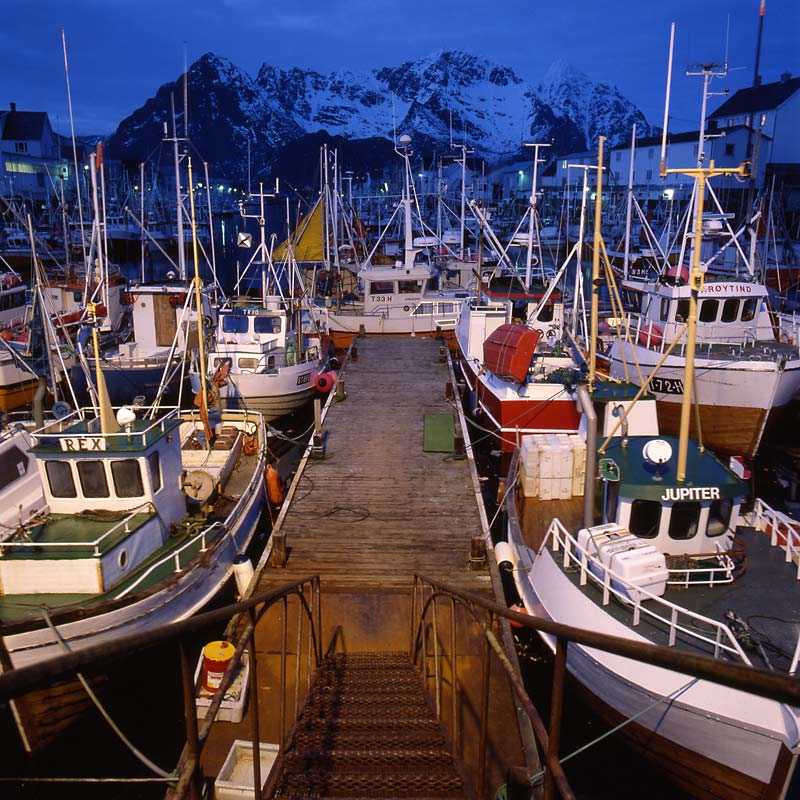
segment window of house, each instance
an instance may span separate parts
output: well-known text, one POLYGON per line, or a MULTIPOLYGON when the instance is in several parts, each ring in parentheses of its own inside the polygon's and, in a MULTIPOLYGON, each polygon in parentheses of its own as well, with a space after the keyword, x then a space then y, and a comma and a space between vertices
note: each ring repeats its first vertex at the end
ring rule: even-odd
POLYGON ((751 124, 752 119, 750 115, 746 115, 745 118, 744 124, 747 126, 750 126, 751 124))
POLYGON ((754 298, 751 298, 744 301, 742 311, 741 317, 743 321, 751 321, 754 319, 757 309, 758 299, 754 298))
POLYGON ((701 508, 700 503, 696 502, 676 502, 672 505, 669 527, 669 536, 673 539, 689 539, 695 536, 697 532, 701 508))
POLYGON ((698 318, 700 322, 712 322, 716 321, 719 308, 719 301, 715 299, 706 299, 701 302, 699 314, 698 318))
POLYGON ((760 127, 764 127, 766 123, 767 117, 766 113, 762 113, 760 117, 760 127))
POLYGON ((77 493, 69 463, 60 461, 45 461, 45 467, 51 493, 53 497, 66 498, 72 498, 77 497, 77 493))
POLYGON ((27 142, 16 142, 15 149, 16 153, 27 154, 28 152, 28 146, 27 142))
POLYGON ((162 484, 160 468, 160 460, 158 451, 154 451, 147 458, 150 477, 153 493, 160 491, 162 484))
POLYGON ((661 504, 657 501, 638 499, 632 502, 629 523, 628 527, 631 533, 642 538, 653 538, 657 537, 659 529, 661 510, 661 504))
POLYGON ((111 461, 112 473, 116 495, 121 498, 139 497, 144 495, 144 491, 139 463, 133 459, 111 461))
POLYGON ((721 319, 722 322, 735 322, 738 318, 740 301, 734 298, 730 298, 724 301, 722 310, 721 319))
POLYGON ((103 462, 98 460, 92 460, 90 461, 80 461, 76 464, 83 495, 88 498, 101 498, 110 496, 103 462))
POLYGON ((616 157, 616 161, 620 161, 621 159, 621 151, 617 151, 615 155, 616 157))
POLYGON ((734 154, 734 144, 732 143, 726 143, 725 146, 725 155, 728 156, 733 156, 734 154))
POLYGON ((648 180, 652 180, 653 173, 651 168, 646 171, 646 179, 648 180))
POLYGON ((614 178, 616 182, 619 182, 620 176, 620 175, 619 171, 614 171, 614 178))
POLYGON ((734 120, 732 119, 728 119, 727 122, 727 127, 729 128, 733 127, 734 123, 734 120))

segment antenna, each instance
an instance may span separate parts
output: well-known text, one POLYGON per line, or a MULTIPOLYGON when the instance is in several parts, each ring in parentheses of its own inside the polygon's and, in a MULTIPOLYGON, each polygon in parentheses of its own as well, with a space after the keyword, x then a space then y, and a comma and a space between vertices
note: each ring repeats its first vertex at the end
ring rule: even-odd
POLYGON ((188 78, 187 55, 187 43, 183 42, 183 64, 184 70, 183 93, 184 115, 184 136, 188 138, 188 78))
POLYGON ((729 44, 730 36, 730 30, 731 22, 730 13, 727 16, 726 34, 725 47, 725 51, 724 64, 727 69, 728 63, 729 44))
POLYGON ((674 45, 675 23, 672 21, 671 26, 667 82, 666 89, 664 118, 662 136, 662 144, 660 162, 660 176, 665 177, 665 162, 669 112, 673 59, 674 45))

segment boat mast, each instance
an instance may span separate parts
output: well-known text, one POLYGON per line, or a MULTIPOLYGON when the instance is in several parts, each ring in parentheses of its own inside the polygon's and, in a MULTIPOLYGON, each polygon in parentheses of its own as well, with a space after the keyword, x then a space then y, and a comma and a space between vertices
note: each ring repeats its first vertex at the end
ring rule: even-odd
POLYGON ((633 196, 634 162, 635 156, 636 124, 634 123, 632 128, 631 147, 628 182, 627 197, 626 222, 624 245, 623 274, 623 279, 627 280, 628 276, 630 257, 630 242, 633 196))
MULTIPOLYGON (((529 215, 530 215, 528 231, 525 286, 528 291, 531 285, 531 274, 533 250, 533 236, 536 223, 537 213, 536 209, 537 201, 537 185, 539 154, 539 149, 543 147, 549 147, 551 144, 530 143, 526 143, 525 146, 534 148, 533 170, 531 194, 529 200, 529 215)), ((537 235, 537 245, 540 239, 537 235)))
POLYGON ((601 281, 599 272, 600 258, 601 236, 602 191, 603 183, 603 156, 605 137, 599 136, 595 205, 594 232, 592 262, 591 311, 590 321, 591 327, 589 361, 589 391, 593 392, 596 375, 596 360, 598 325, 599 295, 601 281))
MULTIPOLYGON (((171 140, 173 144, 175 179, 177 206, 177 222, 178 256, 179 276, 182 282, 186 280, 186 267, 184 247, 185 247, 183 221, 183 197, 180 179, 180 161, 182 156, 179 152, 179 141, 184 141, 178 138, 176 123, 174 101, 174 96, 170 95, 173 129, 173 136, 171 140)), ((167 134, 167 124, 165 121, 165 140, 170 141, 167 134)))

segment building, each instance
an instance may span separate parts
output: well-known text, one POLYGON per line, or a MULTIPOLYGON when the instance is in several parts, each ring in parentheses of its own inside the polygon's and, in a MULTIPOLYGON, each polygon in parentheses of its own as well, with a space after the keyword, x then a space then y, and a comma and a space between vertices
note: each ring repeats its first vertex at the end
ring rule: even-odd
MULTIPOLYGON (((789 73, 784 73, 779 81, 746 88, 739 90, 708 117, 710 131, 726 131, 739 126, 751 126, 755 134, 759 134, 765 139, 754 153, 763 164, 800 164, 800 137, 796 136, 800 125, 800 77, 792 79, 789 73)), ((758 136, 752 136, 754 145, 758 136)))
POLYGON ((59 178, 69 177, 69 165, 61 157, 61 138, 52 130, 47 112, 17 111, 15 103, 11 103, 9 111, 0 111, 0 194, 7 196, 22 194, 42 200, 54 192, 59 178))

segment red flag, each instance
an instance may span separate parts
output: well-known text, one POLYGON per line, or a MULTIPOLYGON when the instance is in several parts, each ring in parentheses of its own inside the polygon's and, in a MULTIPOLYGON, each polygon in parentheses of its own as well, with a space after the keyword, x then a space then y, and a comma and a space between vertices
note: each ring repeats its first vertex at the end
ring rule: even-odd
POLYGON ((96 149, 96 167, 98 170, 101 168, 103 161, 103 153, 104 143, 101 139, 97 144, 96 149))

